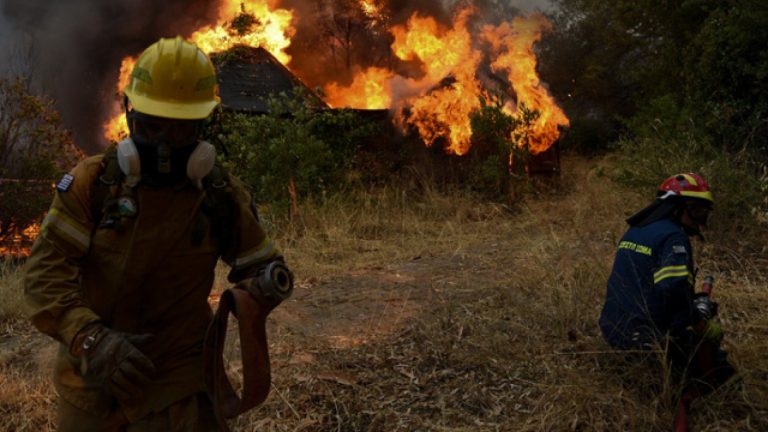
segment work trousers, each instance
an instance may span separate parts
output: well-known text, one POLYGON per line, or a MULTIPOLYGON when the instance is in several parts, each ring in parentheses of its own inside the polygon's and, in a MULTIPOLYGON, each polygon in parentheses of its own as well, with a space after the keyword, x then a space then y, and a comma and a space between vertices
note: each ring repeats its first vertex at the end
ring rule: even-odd
POLYGON ((115 411, 106 418, 95 416, 78 408, 59 397, 58 432, 216 432, 220 430, 216 421, 213 406, 206 394, 201 393, 181 400, 172 404, 161 412, 153 413, 133 423, 129 423, 120 411, 115 411))

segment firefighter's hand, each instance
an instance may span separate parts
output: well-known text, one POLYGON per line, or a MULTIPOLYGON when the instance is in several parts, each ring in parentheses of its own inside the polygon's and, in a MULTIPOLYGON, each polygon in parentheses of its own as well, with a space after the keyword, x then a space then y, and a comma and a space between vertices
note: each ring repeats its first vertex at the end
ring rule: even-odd
POLYGON ((710 320, 716 316, 718 311, 718 304, 710 299, 707 295, 703 294, 699 294, 693 299, 693 304, 698 313, 700 319, 706 321, 710 320))
POLYGON ((88 326, 78 334, 73 344, 72 353, 81 359, 81 373, 86 381, 105 386, 107 390, 121 402, 127 404, 131 404, 141 399, 144 387, 155 370, 154 364, 136 347, 148 342, 152 335, 136 335, 114 331, 100 324, 88 326))
POLYGON ((708 320, 705 324, 702 335, 702 338, 707 341, 716 344, 720 344, 724 336, 724 333, 722 329, 721 325, 713 320, 708 320))

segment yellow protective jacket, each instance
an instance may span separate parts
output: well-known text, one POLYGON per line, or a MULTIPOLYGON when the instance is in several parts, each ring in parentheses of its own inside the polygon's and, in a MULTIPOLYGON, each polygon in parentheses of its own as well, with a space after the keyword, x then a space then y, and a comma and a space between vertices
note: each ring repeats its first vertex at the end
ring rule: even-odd
POLYGON ((61 342, 56 364, 54 382, 60 396, 79 408, 97 415, 103 415, 118 408, 132 421, 161 410, 176 401, 204 390, 202 346, 205 332, 213 313, 207 300, 213 285, 217 262, 220 257, 231 267, 229 282, 237 282, 254 274, 257 268, 280 257, 280 253, 260 225, 248 192, 237 179, 230 178, 226 187, 226 196, 230 197, 232 240, 224 247, 209 228, 193 242, 193 232, 200 223, 203 202, 210 189, 200 190, 190 182, 178 187, 154 187, 140 183, 132 191, 136 216, 125 218, 119 229, 95 226, 92 205, 94 185, 105 168, 102 155, 89 158, 79 163, 59 185, 51 207, 28 259, 24 282, 25 300, 33 323, 39 330, 61 342), (145 400, 132 406, 116 406, 117 402, 101 388, 89 388, 79 374, 79 360, 69 354, 70 343, 83 325, 97 320, 116 331, 155 335, 151 342, 138 348, 154 362, 157 371, 145 392, 145 400))

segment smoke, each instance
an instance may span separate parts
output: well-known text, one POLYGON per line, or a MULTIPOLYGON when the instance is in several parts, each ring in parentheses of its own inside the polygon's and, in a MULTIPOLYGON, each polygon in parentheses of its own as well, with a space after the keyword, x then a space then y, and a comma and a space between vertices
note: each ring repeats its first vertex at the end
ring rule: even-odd
POLYGON ((31 77, 34 87, 53 98, 66 126, 73 131, 76 143, 88 153, 96 152, 102 144, 102 124, 109 116, 114 100, 114 89, 121 61, 126 55, 136 55, 159 38, 186 34, 216 18, 216 0, 173 0, 158 2, 151 0, 59 0, 0 0, 0 35, 5 43, 0 47, 4 55, 11 55, 13 60, 1 72, 5 74, 23 74, 31 77))
MULTIPOLYGON (((56 0, 0 0, 0 53, 5 61, 0 64, 0 74, 29 76, 37 90, 53 97, 66 127, 73 131, 77 145, 89 153, 97 152, 103 144, 102 124, 111 117, 120 63, 126 55, 136 55, 160 37, 187 36, 204 25, 215 23, 219 0, 56 0)), ((401 71, 419 68, 398 60, 391 51, 392 38, 386 28, 405 24, 414 13, 435 18, 439 22, 449 25, 456 8, 468 3, 475 4, 484 20, 511 18, 524 5, 544 6, 550 0, 379 0, 385 16, 379 21, 366 18, 359 7, 359 0, 274 0, 269 2, 294 11, 297 33, 288 52, 294 57, 290 67, 313 88, 333 82, 348 85, 357 69, 375 66, 401 71)))
POLYGON ((360 0, 281 0, 278 6, 295 11, 297 32, 288 51, 292 58, 290 68, 311 87, 321 87, 331 82, 345 86, 350 84, 356 72, 369 67, 378 67, 396 71, 403 76, 418 77, 420 66, 402 61, 394 56, 390 47, 393 41, 388 29, 394 26, 405 25, 414 14, 431 17, 449 28, 457 10, 466 6, 473 6, 477 12, 474 21, 478 24, 498 24, 519 14, 548 8, 551 0, 378 0, 373 2, 381 7, 383 16, 377 19, 366 17, 359 5, 360 0))

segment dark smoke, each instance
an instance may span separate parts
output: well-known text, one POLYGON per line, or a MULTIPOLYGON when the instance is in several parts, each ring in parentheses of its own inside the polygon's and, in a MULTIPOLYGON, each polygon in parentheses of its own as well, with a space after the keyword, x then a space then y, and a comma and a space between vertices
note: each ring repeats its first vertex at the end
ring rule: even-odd
POLYGON ((311 87, 320 87, 331 82, 336 82, 344 85, 349 84, 358 69, 374 66, 400 70, 399 63, 389 48, 393 40, 385 28, 405 24, 414 13, 433 17, 443 24, 451 23, 451 1, 445 2, 438 0, 390 0, 385 2, 384 12, 385 18, 383 22, 371 21, 365 17, 358 5, 358 0, 281 0, 280 7, 295 10, 298 18, 296 24, 297 32, 288 51, 293 57, 290 67, 311 87))
POLYGON ((321 87, 331 82, 348 85, 358 70, 374 66, 397 71, 400 75, 418 78, 420 68, 418 64, 404 63, 395 56, 391 49, 393 38, 387 29, 394 26, 405 25, 413 14, 432 17, 445 26, 450 27, 457 9, 470 5, 477 9, 477 22, 498 24, 502 19, 510 19, 520 12, 514 5, 517 1, 501 0, 399 0, 379 1, 384 7, 385 18, 381 21, 367 19, 358 6, 359 0, 282 0, 280 7, 296 10, 298 22, 296 22, 297 32, 288 51, 292 56, 290 67, 311 87, 321 87))
MULTIPOLYGON (((0 51, 5 62, 0 64, 0 74, 22 74, 30 76, 36 88, 54 99, 67 127, 74 132, 76 143, 88 153, 94 153, 103 146, 102 125, 111 115, 114 104, 114 93, 121 61, 126 55, 136 55, 160 37, 187 36, 202 26, 215 23, 218 0, 0 0, 0 51)), ((433 17, 443 24, 450 24, 455 7, 468 3, 475 4, 483 16, 496 18, 514 15, 514 4, 543 2, 548 0, 385 0, 386 22, 366 21, 355 0, 281 0, 278 6, 295 10, 297 33, 289 50, 294 59, 289 66, 311 87, 322 86, 332 81, 348 85, 357 69, 372 66, 385 67, 405 74, 414 65, 404 64, 391 53, 392 37, 385 28, 405 24, 413 13, 433 17)))
MULTIPOLYGON (((18 62, 25 63, 22 67, 38 89, 54 98, 66 126, 74 132, 76 143, 88 153, 95 153, 102 145, 102 123, 108 119, 114 100, 114 90, 121 60, 127 55, 136 55, 160 37, 170 37, 187 34, 204 24, 214 21, 216 16, 216 0, 173 0, 165 1, 141 0, 0 0, 2 35, 10 38, 12 46, 27 40, 30 45, 30 58, 15 57, 18 62)), ((1 73, 18 73, 19 65, 5 66, 1 73)))

